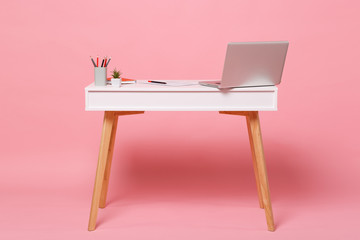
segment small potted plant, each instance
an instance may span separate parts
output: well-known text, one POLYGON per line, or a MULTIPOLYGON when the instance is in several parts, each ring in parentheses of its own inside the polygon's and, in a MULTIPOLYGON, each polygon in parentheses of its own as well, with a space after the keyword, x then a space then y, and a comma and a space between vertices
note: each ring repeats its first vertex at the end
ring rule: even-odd
POLYGON ((111 83, 112 86, 120 87, 121 85, 121 75, 122 73, 115 68, 112 72, 112 76, 111 83))

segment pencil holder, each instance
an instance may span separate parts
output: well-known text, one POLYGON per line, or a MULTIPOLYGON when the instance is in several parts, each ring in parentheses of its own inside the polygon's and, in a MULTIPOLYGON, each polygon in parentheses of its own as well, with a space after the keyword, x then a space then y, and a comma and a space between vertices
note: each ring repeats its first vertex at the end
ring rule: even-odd
POLYGON ((94 70, 94 78, 95 86, 106 86, 107 78, 107 68, 105 67, 95 67, 94 70))

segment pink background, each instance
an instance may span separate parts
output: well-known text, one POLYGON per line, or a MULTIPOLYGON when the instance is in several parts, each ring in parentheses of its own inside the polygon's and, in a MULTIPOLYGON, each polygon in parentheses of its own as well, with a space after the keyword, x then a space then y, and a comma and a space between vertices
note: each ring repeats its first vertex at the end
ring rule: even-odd
POLYGON ((270 1, 252 0, 114 1, 15 1, 2 1, 0 11, 1 50, 0 61, 1 147, 0 190, 0 239, 7 239, 157 239, 358 239, 360 188, 358 135, 360 118, 358 90, 360 86, 359 69, 360 50, 359 15, 360 3, 355 0, 303 0, 299 1, 279 0, 270 1), (93 69, 88 55, 112 55, 110 69, 116 66, 124 72, 124 76, 140 79, 215 79, 221 77, 226 45, 230 41, 254 41, 258 40, 289 40, 290 45, 282 83, 279 87, 279 111, 261 113, 264 144, 277 232, 267 232, 264 211, 259 209, 245 122, 241 117, 219 115, 215 112, 148 112, 143 115, 120 117, 109 192, 107 209, 98 211, 98 230, 88 233, 87 226, 101 132, 102 112, 84 112, 84 87, 93 82, 93 69))

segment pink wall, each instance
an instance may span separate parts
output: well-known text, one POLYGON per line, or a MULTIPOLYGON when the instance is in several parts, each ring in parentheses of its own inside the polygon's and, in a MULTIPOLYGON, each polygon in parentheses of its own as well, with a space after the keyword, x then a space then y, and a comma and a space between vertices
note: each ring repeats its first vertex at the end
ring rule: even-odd
MULTIPOLYGON (((360 117, 358 91, 360 86, 359 67, 360 47, 359 21, 359 2, 354 0, 315 0, 290 1, 218 0, 148 1, 144 0, 122 1, 3 1, 0 10, 0 79, 1 125, 0 211, 13 216, 0 220, 0 229, 5 226, 8 231, 0 230, 0 234, 11 234, 17 229, 29 234, 30 229, 43 229, 45 225, 50 233, 69 226, 66 214, 61 214, 56 207, 72 206, 75 197, 79 206, 67 214, 81 213, 71 225, 81 233, 86 227, 101 130, 102 112, 84 112, 84 87, 93 81, 93 69, 88 55, 112 55, 110 68, 117 67, 124 71, 124 76, 141 79, 220 79, 225 53, 226 45, 228 41, 288 40, 290 45, 282 83, 279 87, 279 111, 261 113, 265 151, 273 200, 275 218, 279 227, 278 236, 288 237, 299 229, 297 236, 306 237, 307 231, 301 231, 313 225, 313 230, 320 235, 328 230, 355 235, 353 228, 356 214, 360 213, 358 203, 360 199, 358 171, 360 167, 358 139, 360 117), (342 222, 329 221, 334 217, 342 222)), ((195 113, 169 113, 149 112, 142 116, 123 117, 120 121, 109 199, 116 204, 125 196, 136 199, 155 197, 145 190, 150 189, 164 198, 171 187, 164 187, 159 183, 168 181, 193 190, 206 189, 215 193, 203 196, 209 198, 218 194, 211 183, 213 175, 220 176, 218 188, 226 196, 237 189, 245 188, 252 207, 257 205, 255 185, 233 185, 237 180, 253 181, 245 121, 232 116, 221 116, 215 112, 195 113), (181 178, 186 173, 192 177, 192 185, 181 178), (231 169, 238 169, 243 178, 236 173, 231 169), (132 189, 127 194, 120 189, 132 189)), ((261 215, 259 229, 265 229, 265 217, 261 215)), ((209 230, 212 236, 227 234, 209 230)), ((242 231, 236 231, 230 236, 239 237, 242 231)), ((193 196, 187 190, 182 196, 193 196)), ((116 216, 121 217, 122 210, 118 209, 116 216)), ((111 219, 100 226, 109 226, 111 219)), ((249 226, 258 221, 253 219, 249 226)))

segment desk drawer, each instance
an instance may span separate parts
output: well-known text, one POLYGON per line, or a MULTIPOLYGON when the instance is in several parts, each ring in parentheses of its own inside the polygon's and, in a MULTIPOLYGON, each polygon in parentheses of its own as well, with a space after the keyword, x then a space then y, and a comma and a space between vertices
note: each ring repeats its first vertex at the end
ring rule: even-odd
POLYGON ((241 91, 219 92, 206 92, 202 91, 198 92, 194 91, 189 92, 175 91, 168 92, 162 91, 150 91, 152 92, 134 91, 129 92, 121 91, 86 91, 86 110, 91 111, 221 111, 277 111, 277 89, 266 91, 241 91))

